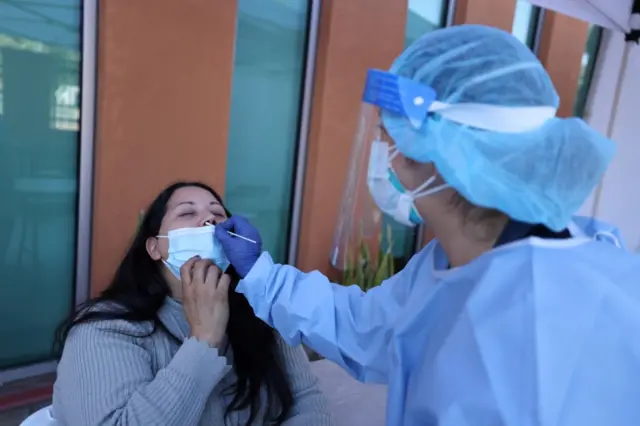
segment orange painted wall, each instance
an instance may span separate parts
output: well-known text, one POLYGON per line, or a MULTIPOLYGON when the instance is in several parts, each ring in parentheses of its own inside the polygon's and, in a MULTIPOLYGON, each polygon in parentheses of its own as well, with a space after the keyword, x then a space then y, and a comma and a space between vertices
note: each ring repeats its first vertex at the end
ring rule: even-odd
POLYGON ((585 48, 588 36, 589 24, 558 13, 547 11, 544 16, 540 45, 539 58, 549 73, 560 96, 561 102, 558 115, 562 117, 572 116, 574 104, 576 98, 581 67, 581 61, 585 48))
POLYGON ((321 19, 310 136, 308 151, 303 208, 297 266, 304 270, 319 269, 330 272, 329 258, 335 222, 342 192, 351 144, 353 139, 361 103, 362 88, 367 68, 388 68, 395 57, 403 49, 408 2, 399 0, 328 0, 323 1, 321 19))
MULTIPOLYGON (((94 214, 92 254, 92 289, 94 293, 106 285, 134 230, 138 213, 163 186, 176 179, 202 179, 222 191, 224 186, 236 19, 236 1, 182 0, 109 0, 100 2, 98 97, 94 214)), ((362 85, 367 67, 387 68, 403 48, 408 4, 406 0, 323 0, 322 7, 300 237, 297 265, 303 270, 320 269, 330 273, 328 258, 352 140, 360 107, 362 85)), ((569 113, 574 100, 581 57, 587 37, 587 24, 548 12, 544 23, 540 54, 562 96, 562 115, 569 113)), ((481 23, 511 30, 515 8, 514 0, 458 0, 454 23, 481 23)))
POLYGON ((463 24, 479 24, 493 26, 510 32, 512 28, 516 2, 513 0, 457 0, 454 18, 454 24, 458 25, 463 24))
POLYGON ((99 19, 97 120, 97 135, 95 155, 94 205, 91 282, 93 295, 106 285, 134 232, 139 213, 163 187, 174 180, 193 179, 205 181, 222 192, 224 185, 236 18, 236 1, 184 0, 109 0, 100 2, 99 19))

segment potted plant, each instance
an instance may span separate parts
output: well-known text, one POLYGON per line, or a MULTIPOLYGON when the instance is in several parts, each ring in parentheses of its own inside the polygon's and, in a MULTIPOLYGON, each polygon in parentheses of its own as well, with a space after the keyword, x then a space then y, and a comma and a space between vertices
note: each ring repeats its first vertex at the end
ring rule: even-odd
POLYGON ((378 234, 377 245, 377 253, 373 257, 370 245, 362 238, 360 238, 353 251, 347 254, 346 267, 343 274, 342 285, 358 285, 364 292, 379 285, 395 273, 395 263, 392 250, 393 246, 392 228, 388 226, 378 234))
MULTIPOLYGON (((351 251, 346 257, 346 267, 343 272, 341 284, 346 286, 351 285, 357 285, 365 292, 379 285, 385 280, 391 277, 395 272, 395 261, 392 250, 393 246, 393 233, 391 227, 387 226, 385 229, 380 231, 377 237, 376 252, 372 255, 371 245, 362 236, 362 231, 360 237, 353 247, 351 251)), ((304 346, 310 361, 316 361, 324 358, 306 346, 304 346)))

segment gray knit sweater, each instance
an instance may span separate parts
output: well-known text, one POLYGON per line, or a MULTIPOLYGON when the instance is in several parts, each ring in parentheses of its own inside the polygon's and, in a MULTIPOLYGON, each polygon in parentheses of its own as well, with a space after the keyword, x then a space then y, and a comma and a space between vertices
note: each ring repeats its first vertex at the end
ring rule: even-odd
MULTIPOLYGON (((53 394, 53 414, 64 426, 139 426, 194 426, 198 425, 225 426, 224 411, 232 397, 221 393, 235 378, 231 369, 232 355, 229 350, 222 356, 217 350, 189 336, 189 327, 180 303, 168 298, 159 313, 160 319, 172 334, 184 341, 180 346, 164 333, 158 332, 146 337, 129 337, 148 333, 152 326, 146 324, 134 324, 118 320, 91 323, 74 327, 68 337, 59 366, 53 394)), ((290 348, 279 338, 279 346, 294 397, 294 405, 285 424, 289 426, 333 426, 326 399, 319 390, 316 377, 311 373, 308 358, 301 347, 290 348)), ((246 411, 233 412, 227 421, 227 425, 244 425, 250 412, 246 411)), ((263 417, 261 412, 255 425, 260 425, 263 417)))

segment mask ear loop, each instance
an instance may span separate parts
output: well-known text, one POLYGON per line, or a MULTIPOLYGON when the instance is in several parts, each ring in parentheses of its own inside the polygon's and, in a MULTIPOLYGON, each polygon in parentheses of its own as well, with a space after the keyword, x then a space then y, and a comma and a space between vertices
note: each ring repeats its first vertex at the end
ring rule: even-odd
POLYGON ((391 169, 391 162, 396 158, 399 153, 398 149, 394 146, 390 146, 388 152, 388 158, 389 166, 391 169))
MULTIPOLYGON (((436 180, 436 175, 433 175, 426 181, 413 190, 407 190, 407 194, 413 199, 430 195, 438 192, 449 187, 449 184, 442 184, 437 186, 433 188, 427 188, 436 180)), ((392 166, 392 161, 399 153, 399 151, 395 145, 389 147, 389 168, 395 172, 392 166)))
MULTIPOLYGON (((413 194, 413 197, 416 198, 422 197, 434 194, 450 187, 451 186, 445 183, 432 188, 427 189, 423 192, 417 192, 413 194)), ((431 180, 431 179, 435 180, 435 176, 429 179, 431 180)))
MULTIPOLYGON (((171 270, 170 266, 167 261, 166 259, 162 258, 161 260, 165 266, 166 267, 170 270, 171 270)), ((156 235, 155 239, 156 238, 161 239, 167 239, 169 238, 168 235, 156 235)))
POLYGON ((436 175, 432 175, 429 179, 412 191, 408 191, 408 195, 414 200, 418 198, 434 194, 443 190, 450 187, 448 184, 442 184, 432 188, 428 188, 436 179, 436 175))

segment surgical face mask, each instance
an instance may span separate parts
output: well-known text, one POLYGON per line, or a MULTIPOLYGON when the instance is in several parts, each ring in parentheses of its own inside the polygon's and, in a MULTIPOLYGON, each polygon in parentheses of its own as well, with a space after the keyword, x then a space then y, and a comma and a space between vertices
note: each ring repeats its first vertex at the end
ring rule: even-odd
POLYGON ((389 144, 379 140, 375 140, 372 145, 367 176, 367 182, 372 198, 381 211, 390 216, 398 222, 410 228, 425 222, 415 207, 415 199, 436 193, 448 187, 445 183, 434 188, 427 188, 436 180, 434 175, 416 189, 409 192, 401 183, 392 167, 392 161, 399 152, 394 149, 392 153, 389 144))
POLYGON ((209 259, 224 272, 230 264, 220 244, 214 236, 215 226, 211 225, 202 227, 184 228, 170 230, 166 236, 158 236, 158 238, 168 238, 168 258, 162 261, 176 277, 180 279, 180 269, 186 261, 195 256, 199 256, 203 259, 209 259))

